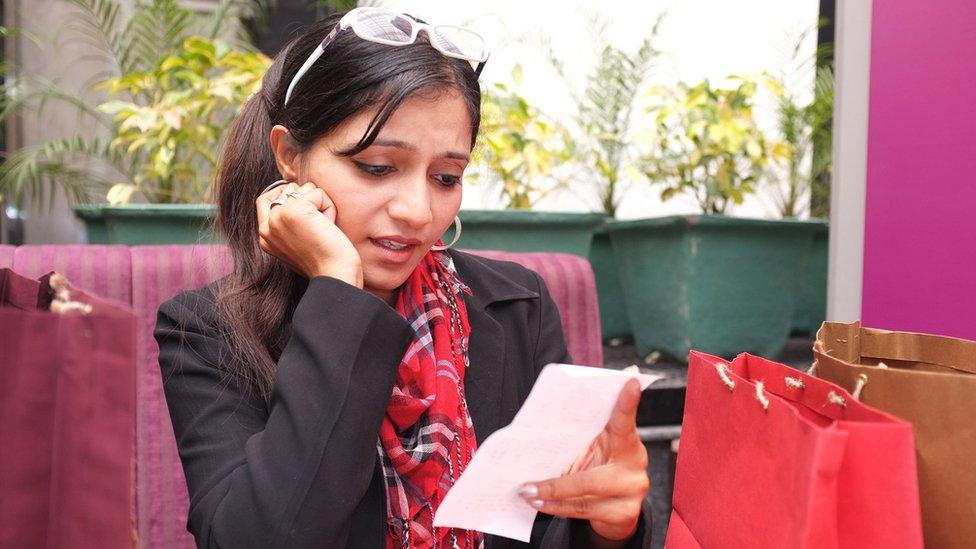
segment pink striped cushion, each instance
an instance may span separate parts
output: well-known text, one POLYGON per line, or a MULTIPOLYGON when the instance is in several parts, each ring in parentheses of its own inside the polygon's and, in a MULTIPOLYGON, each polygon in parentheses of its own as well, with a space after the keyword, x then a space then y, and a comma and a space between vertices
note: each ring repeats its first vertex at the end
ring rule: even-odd
POLYGON ((56 271, 65 276, 72 285, 99 296, 120 301, 127 304, 131 303, 132 279, 129 247, 120 245, 26 245, 15 248, 12 267, 20 274, 32 278, 37 278, 51 271, 56 271))
POLYGON ((174 245, 170 246, 139 246, 131 248, 133 281, 132 302, 140 322, 137 346, 141 368, 137 373, 137 429, 136 444, 137 466, 136 481, 137 485, 136 502, 140 545, 145 548, 195 548, 193 537, 185 530, 189 503, 184 476, 163 391, 158 362, 158 349, 153 333, 159 305, 182 291, 203 286, 230 271, 229 251, 223 246, 195 245, 174 245))
POLYGON ((14 254, 15 246, 5 245, 0 245, 0 268, 13 268, 13 258, 14 254))
POLYGON ((516 252, 477 250, 468 250, 468 252, 490 258, 516 262, 538 273, 545 283, 559 311, 567 346, 573 360, 577 364, 603 367, 603 358, 599 312, 595 282, 591 266, 586 259, 570 254, 547 252, 516 252))

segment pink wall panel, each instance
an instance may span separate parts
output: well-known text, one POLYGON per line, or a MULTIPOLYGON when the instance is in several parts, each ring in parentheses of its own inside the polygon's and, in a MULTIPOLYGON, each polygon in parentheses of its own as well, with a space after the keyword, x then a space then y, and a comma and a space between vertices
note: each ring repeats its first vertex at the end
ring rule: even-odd
POLYGON ((873 7, 866 208, 862 311, 863 324, 874 327, 927 332, 976 339, 976 3, 971 0, 875 0, 873 7))

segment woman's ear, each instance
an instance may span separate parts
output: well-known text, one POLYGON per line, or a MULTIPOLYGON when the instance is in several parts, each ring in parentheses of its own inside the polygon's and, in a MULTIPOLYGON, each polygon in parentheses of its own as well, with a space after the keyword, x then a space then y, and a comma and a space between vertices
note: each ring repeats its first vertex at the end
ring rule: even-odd
POLYGON ((298 181, 299 174, 300 152, 298 145, 289 133, 288 129, 281 125, 275 125, 272 129, 270 135, 270 142, 275 158, 277 167, 282 179, 289 181, 298 181))

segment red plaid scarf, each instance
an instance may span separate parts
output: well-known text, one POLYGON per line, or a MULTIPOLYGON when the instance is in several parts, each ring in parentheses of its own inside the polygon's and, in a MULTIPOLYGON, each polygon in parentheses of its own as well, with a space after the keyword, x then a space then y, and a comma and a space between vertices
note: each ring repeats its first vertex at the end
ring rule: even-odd
POLYGON ((470 460, 476 447, 476 440, 464 398, 463 385, 470 328, 461 292, 471 293, 458 279, 450 255, 432 250, 424 257, 402 287, 396 301, 396 310, 409 322, 415 337, 401 361, 392 395, 380 428, 378 448, 383 466, 387 497, 387 548, 481 547, 482 535, 478 532, 432 527, 433 514, 448 491, 470 460))

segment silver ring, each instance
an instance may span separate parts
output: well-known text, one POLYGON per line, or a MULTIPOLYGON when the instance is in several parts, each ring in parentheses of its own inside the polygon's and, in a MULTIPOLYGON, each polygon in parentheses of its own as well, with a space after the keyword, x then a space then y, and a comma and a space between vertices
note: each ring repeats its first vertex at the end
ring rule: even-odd
POLYGON ((275 200, 271 202, 270 207, 272 209, 276 206, 282 205, 289 199, 299 199, 302 195, 297 191, 292 190, 284 193, 275 200))

